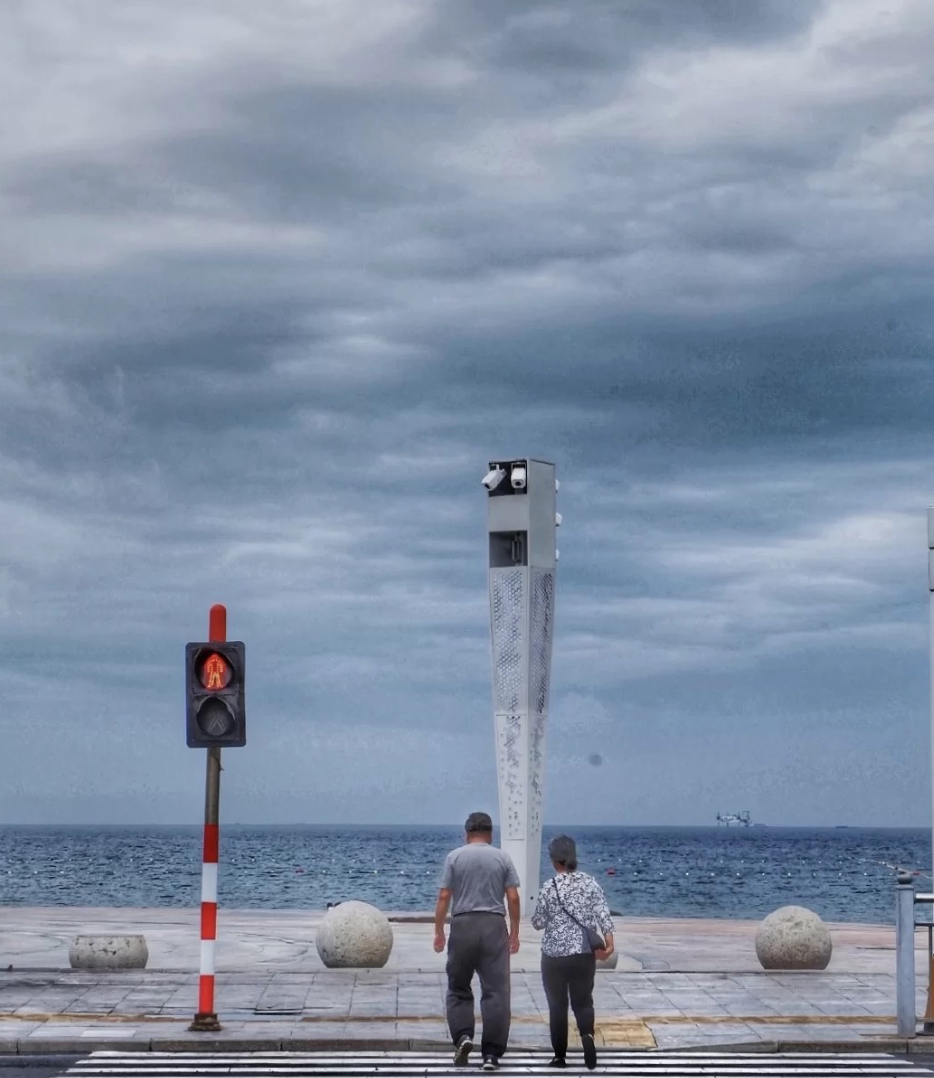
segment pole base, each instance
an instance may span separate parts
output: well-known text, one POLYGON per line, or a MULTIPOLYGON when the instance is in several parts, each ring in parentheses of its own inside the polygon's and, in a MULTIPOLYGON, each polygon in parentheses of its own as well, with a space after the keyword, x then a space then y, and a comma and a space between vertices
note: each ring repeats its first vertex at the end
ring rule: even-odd
POLYGON ((206 1013, 198 1012, 189 1027, 189 1031, 196 1032, 220 1032, 222 1028, 215 1013, 206 1013))

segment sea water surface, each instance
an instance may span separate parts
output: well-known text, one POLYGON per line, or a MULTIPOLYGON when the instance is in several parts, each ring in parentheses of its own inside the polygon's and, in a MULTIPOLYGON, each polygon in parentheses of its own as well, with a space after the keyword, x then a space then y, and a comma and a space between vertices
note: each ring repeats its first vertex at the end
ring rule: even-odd
MULTIPOLYGON (((626 915, 673 917, 760 918, 783 904, 804 904, 829 921, 892 923, 896 865, 928 874, 916 877, 919 889, 930 889, 931 834, 929 829, 727 827, 545 827, 544 842, 563 829, 577 838, 581 868, 593 874, 604 888, 612 909, 626 915)), ((328 903, 357 898, 389 911, 432 910, 444 854, 463 839, 459 826, 230 826, 222 827, 218 901, 227 908, 324 908, 328 903)), ((1 826, 0 831, 0 904, 20 906, 104 906, 197 907, 200 900, 201 827, 175 826, 1 826)))

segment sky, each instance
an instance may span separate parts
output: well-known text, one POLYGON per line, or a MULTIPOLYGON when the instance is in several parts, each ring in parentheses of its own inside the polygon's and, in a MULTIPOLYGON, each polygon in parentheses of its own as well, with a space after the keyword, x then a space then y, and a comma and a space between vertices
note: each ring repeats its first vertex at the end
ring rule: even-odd
POLYGON ((248 746, 225 751, 220 817, 230 823, 460 822, 474 808, 497 814, 482 475, 498 456, 534 456, 556 463, 562 517, 545 806, 546 824, 699 824, 745 809, 767 825, 928 825, 931 818, 926 507, 934 502, 932 342, 934 273, 934 7, 929 0, 665 0, 378 0, 192 0, 181 6, 146 0, 13 0, 0 16, 0 556, 0 823, 200 823, 205 753, 185 747, 184 643, 205 638, 210 604, 227 604, 229 637, 247 644, 248 746))

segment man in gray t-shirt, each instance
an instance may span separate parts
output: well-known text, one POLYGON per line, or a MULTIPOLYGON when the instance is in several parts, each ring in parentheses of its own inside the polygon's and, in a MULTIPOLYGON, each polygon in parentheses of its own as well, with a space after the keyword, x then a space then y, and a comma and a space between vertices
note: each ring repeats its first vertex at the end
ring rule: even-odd
POLYGON ((510 1026, 510 956, 519 950, 520 899, 518 874, 509 855, 492 845, 493 822, 488 814, 479 812, 470 814, 465 825, 466 844, 448 853, 442 872, 435 917, 435 952, 445 950, 445 923, 450 905, 452 917, 447 964, 448 987, 446 1006, 448 1024, 455 1047, 454 1064, 465 1065, 474 1043, 474 999, 471 984, 474 973, 478 973, 481 985, 482 1053, 484 1070, 496 1070, 507 1045, 510 1026), (506 929, 507 904, 510 928, 506 929))

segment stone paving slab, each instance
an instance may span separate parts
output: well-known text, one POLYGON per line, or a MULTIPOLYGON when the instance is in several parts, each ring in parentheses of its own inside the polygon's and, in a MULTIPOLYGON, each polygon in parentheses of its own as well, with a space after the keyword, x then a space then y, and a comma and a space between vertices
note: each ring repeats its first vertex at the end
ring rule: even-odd
MULTIPOLYGON (((432 924, 424 920, 393 922, 394 948, 389 964, 380 970, 325 970, 313 941, 320 911, 223 911, 219 924, 217 1006, 224 1029, 219 1035, 188 1032, 197 997, 199 936, 196 911, 6 908, 0 933, 0 1052, 81 1051, 100 1044, 130 1045, 141 1050, 260 1045, 267 1047, 373 1045, 375 1049, 448 1047, 444 1020, 445 956, 432 952, 432 924), (143 931, 150 949, 150 969, 82 972, 67 968, 67 949, 73 934, 143 931)), ((618 970, 599 970, 594 993, 601 1039, 605 1046, 638 1049, 733 1045, 858 1044, 863 1049, 895 1044, 895 1026, 894 931, 888 926, 831 925, 835 953, 826 972, 764 972, 754 956, 755 922, 617 918, 617 940, 622 952, 618 970)), ((539 972, 539 934, 523 923, 520 953, 512 959, 513 1043, 547 1049, 547 1008, 539 972)), ((918 1014, 923 1012, 926 985, 918 981, 918 1014)), ((923 979, 927 960, 919 949, 918 970, 923 979)))
MULTIPOLYGON (((0 935, 0 970, 12 965, 17 970, 67 968, 69 946, 77 934, 144 934, 150 954, 148 972, 186 970, 196 979, 200 952, 199 911, 148 908, 4 907, 0 935)), ((759 922, 721 919, 667 919, 616 917, 620 970, 652 972, 760 972, 753 942, 759 922)), ((305 910, 226 910, 221 903, 218 922, 217 971, 249 972, 259 982, 281 971, 311 973, 325 969, 315 947, 315 934, 325 911, 305 910)), ((834 947, 830 968, 834 972, 894 972, 894 927, 884 925, 830 924, 834 947)), ((395 943, 385 972, 415 971, 442 972, 446 956, 435 954, 431 946, 433 931, 428 914, 391 913, 395 943)), ((512 960, 515 971, 538 969, 540 934, 523 922, 520 953, 512 960)), ((918 959, 923 960, 924 933, 918 932, 918 959)))
MULTIPOLYGON (((68 970, 23 976, 13 971, 0 972, 0 1052, 74 1051, 73 1044, 129 1043, 143 1051, 235 1043, 238 1048, 259 1043, 274 1051, 285 1045, 320 1046, 372 1044, 379 1048, 407 1045, 446 1047, 443 973, 390 974, 350 970, 276 974, 275 985, 232 972, 218 976, 216 1000, 223 1029, 218 1035, 188 1032, 198 993, 194 977, 172 985, 161 975, 153 986, 146 983, 147 974, 111 972, 96 974, 68 970), (271 999, 287 999, 296 1009, 290 1014, 270 1013, 271 999)), ((598 1039, 606 1047, 675 1049, 696 1046, 860 1043, 862 1050, 894 1043, 894 977, 884 973, 845 974, 821 973, 776 974, 640 973, 602 971, 597 982, 598 1039)), ((538 973, 516 972, 512 978, 513 1020, 511 1042, 526 1047, 548 1048, 547 1009, 538 973)), ((923 1011, 925 990, 918 985, 918 1014, 923 1011)))

